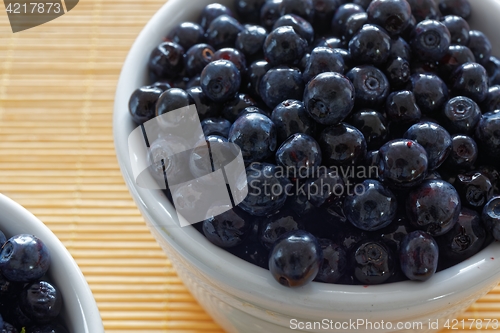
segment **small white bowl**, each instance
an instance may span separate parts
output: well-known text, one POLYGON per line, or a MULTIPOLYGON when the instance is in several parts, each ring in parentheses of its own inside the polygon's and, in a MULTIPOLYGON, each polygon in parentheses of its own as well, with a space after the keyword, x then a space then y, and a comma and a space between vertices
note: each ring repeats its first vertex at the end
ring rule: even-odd
MULTIPOLYGON (((148 190, 138 187, 133 179, 128 150, 128 136, 136 127, 128 112, 128 99, 135 89, 147 83, 147 62, 151 50, 161 43, 164 36, 179 22, 196 20, 203 7, 214 0, 200 0, 187 2, 183 0, 169 0, 148 23, 135 42, 126 60, 119 81, 115 98, 114 115, 114 140, 121 171, 132 195, 155 237, 172 261, 178 273, 190 291, 210 315, 228 332, 288 332, 293 328, 300 328, 294 323, 315 322, 325 319, 344 326, 331 329, 297 329, 297 331, 316 332, 334 331, 342 333, 353 326, 345 327, 349 323, 365 320, 380 326, 382 321, 387 324, 377 332, 436 332, 439 328, 429 325, 439 319, 440 328, 450 318, 454 318, 482 296, 495 287, 500 280, 500 243, 494 243, 476 255, 458 265, 438 273, 424 283, 408 281, 369 287, 325 284, 314 282, 301 288, 291 289, 283 287, 276 282, 268 271, 248 263, 213 245, 191 226, 180 229, 173 218, 175 211, 162 192, 148 190), (421 323, 422 327, 411 329, 401 329, 397 323, 421 323)), ((500 3, 496 0, 470 0, 473 7, 472 27, 484 31, 495 46, 496 55, 500 54, 500 36, 496 33, 500 28, 500 3)), ((357 326, 357 332, 374 332, 373 326, 357 326)), ((223 4, 232 6, 233 0, 218 0, 223 4)))
POLYGON ((104 333, 102 321, 95 301, 91 291, 82 273, 71 255, 60 241, 50 230, 46 225, 23 207, 4 195, 0 194, 0 230, 4 232, 7 239, 15 235, 25 233, 35 235, 45 243, 49 249, 51 257, 51 265, 47 273, 49 280, 55 284, 62 294, 63 300, 63 307, 60 315, 65 325, 68 329, 70 333, 104 333))

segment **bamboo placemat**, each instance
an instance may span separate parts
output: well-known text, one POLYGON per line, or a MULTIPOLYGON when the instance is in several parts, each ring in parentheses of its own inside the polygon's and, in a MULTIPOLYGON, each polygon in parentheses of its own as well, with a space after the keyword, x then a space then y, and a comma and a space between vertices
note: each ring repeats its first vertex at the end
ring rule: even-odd
MULTIPOLYGON (((169 261, 152 237, 126 188, 116 161, 112 138, 112 116, 114 92, 121 66, 132 43, 149 18, 163 5, 164 0, 80 0, 79 4, 69 13, 51 22, 20 33, 13 34, 8 24, 7 16, 0 4, 0 191, 26 207, 49 226, 67 247, 81 268, 96 298, 107 333, 126 332, 194 332, 223 332, 197 304, 178 278, 169 261)), ((500 287, 471 307, 461 318, 500 318, 500 287)))

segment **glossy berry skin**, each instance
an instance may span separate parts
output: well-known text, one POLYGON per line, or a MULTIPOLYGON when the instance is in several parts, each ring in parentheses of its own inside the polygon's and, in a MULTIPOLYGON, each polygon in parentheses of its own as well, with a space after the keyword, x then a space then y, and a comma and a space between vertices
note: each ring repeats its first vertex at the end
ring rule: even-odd
MULTIPOLYGON (((52 323, 54 324, 44 324, 31 326, 27 328, 26 329, 26 333, 69 333, 67 329, 61 325, 56 323, 52 323)), ((6 331, 5 333, 10 333, 10 331, 6 331)), ((14 333, 13 330, 12 333, 14 333)))
POLYGON ((317 281, 327 283, 337 283, 342 276, 346 273, 347 267, 347 255, 346 250, 342 246, 335 243, 329 239, 320 238, 318 241, 320 245, 323 252, 323 260, 320 267, 319 271, 315 279, 317 281))
POLYGON ((222 118, 205 118, 201 123, 201 124, 205 137, 212 135, 219 135, 226 138, 229 136, 229 131, 232 124, 226 119, 222 118))
POLYGON ((390 36, 378 26, 370 24, 365 24, 354 36, 349 43, 349 51, 354 60, 360 64, 366 64, 381 65, 386 62, 390 54, 391 42, 390 36))
POLYGON ((379 112, 368 109, 363 109, 351 115, 350 118, 349 123, 355 127, 362 132, 365 138, 367 145, 367 149, 376 149, 380 147, 384 143, 385 143, 388 136, 388 132, 387 123, 385 117, 379 112))
POLYGON ((453 229, 444 235, 435 239, 438 242, 440 255, 441 256, 452 263, 457 263, 467 259, 479 252, 482 248, 486 238, 486 231, 481 222, 480 215, 475 211, 470 209, 462 208, 457 222, 453 229))
POLYGON ((298 133, 303 133, 312 136, 315 134, 316 124, 307 112, 302 102, 297 100, 286 100, 278 105, 273 111, 271 117, 276 127, 278 144, 280 144, 293 134, 298 133))
POLYGON ((484 66, 488 73, 490 86, 499 85, 500 83, 500 61, 497 57, 491 56, 484 66))
POLYGON ((490 58, 492 53, 492 47, 491 43, 484 33, 476 30, 471 30, 469 34, 469 42, 468 46, 473 53, 475 57, 477 62, 481 64, 486 64, 490 58))
POLYGON ((437 3, 433 0, 407 0, 410 5, 412 10, 412 14, 414 17, 417 23, 427 19, 435 20, 440 18, 441 16, 437 3))
POLYGON ((427 174, 428 168, 428 160, 427 153, 423 147, 414 141, 405 139, 397 139, 384 144, 379 150, 379 176, 381 181, 392 188, 409 188, 419 184, 423 181, 427 174))
POLYGON ((484 224, 488 232, 493 236, 495 240, 500 241, 500 197, 496 196, 491 199, 483 208, 481 217, 484 224))
POLYGON ((450 134, 458 134, 458 133, 470 135, 474 133, 475 129, 481 118, 481 110, 477 104, 474 101, 467 97, 459 96, 449 100, 445 106, 443 112, 443 124, 450 134))
POLYGON ((269 269, 275 279, 281 284, 288 287, 298 287, 306 284, 310 282, 315 278, 319 271, 320 266, 323 260, 323 255, 321 247, 316 238, 311 234, 305 231, 300 230, 285 234, 277 241, 270 254, 269 259, 269 269))
POLYGON ((291 26, 285 26, 283 27, 279 27, 273 30, 267 37, 264 43, 263 49, 265 58, 272 66, 287 65, 294 65, 298 64, 306 52, 307 48, 307 41, 301 37, 295 31, 291 26))
POLYGON ((493 159, 494 163, 498 164, 498 156, 500 156, 500 110, 484 113, 477 127, 475 136, 476 140, 480 147, 481 151, 485 156, 493 159))
POLYGON ((133 119, 136 124, 142 124, 153 118, 155 115, 156 108, 156 104, 160 96, 163 92, 162 88, 151 86, 146 86, 137 89, 134 91, 129 100, 129 112, 133 119))
POLYGON ((262 115, 263 115, 269 118, 269 113, 258 107, 254 106, 250 106, 243 109, 244 110, 240 113, 240 117, 244 116, 244 115, 256 113, 262 115))
POLYGON ((398 213, 398 214, 391 224, 384 228, 379 230, 380 238, 394 253, 399 253, 403 239, 411 232, 416 229, 410 224, 406 215, 398 213))
POLYGON ((183 22, 178 25, 167 35, 167 39, 173 42, 178 44, 186 50, 197 44, 203 43, 204 39, 205 30, 198 24, 190 22, 183 22))
POLYGON ((342 37, 341 39, 347 43, 361 30, 364 25, 368 23, 368 15, 365 13, 358 13, 350 16, 346 21, 346 22, 342 28, 343 28, 342 33, 342 37))
POLYGON ((428 158, 428 170, 431 171, 439 168, 449 155, 452 149, 452 143, 450 134, 441 126, 432 122, 421 122, 411 126, 404 135, 405 139, 413 140, 422 146, 426 150, 428 158))
POLYGON ((203 221, 203 232, 206 238, 212 243, 220 247, 225 248, 234 247, 244 242, 248 236, 253 220, 251 216, 238 207, 235 207, 223 213, 203 221))
POLYGON ((314 16, 314 6, 312 0, 282 0, 280 7, 280 12, 281 16, 289 14, 294 14, 300 16, 306 20, 311 21, 314 16))
POLYGON ((313 48, 320 47, 328 47, 333 49, 338 48, 344 48, 345 46, 344 42, 339 38, 335 37, 331 37, 325 38, 327 37, 320 37, 322 38, 317 38, 313 43, 313 48))
POLYGON ((396 123, 411 124, 417 123, 421 119, 422 115, 420 109, 416 103, 415 96, 411 91, 406 90, 393 92, 389 95, 386 101, 386 109, 385 107, 387 118, 388 120, 396 123))
POLYGON ((260 95, 265 104, 271 109, 273 109, 282 102, 289 99, 301 100, 304 93, 304 84, 302 74, 299 70, 285 66, 281 66, 269 70, 262 78, 259 85, 260 95))
POLYGON ((51 259, 49 250, 42 240, 33 235, 25 234, 20 234, 10 238, 2 247, 0 253, 0 271, 9 281, 27 282, 36 280, 40 278, 45 274, 49 267, 51 259))
POLYGON ((314 38, 314 30, 312 26, 308 21, 297 15, 292 14, 288 14, 279 18, 275 23, 273 27, 273 30, 279 27, 287 26, 291 26, 297 34, 307 41, 309 45, 313 42, 314 38))
POLYGON ((184 68, 184 54, 185 50, 178 44, 171 42, 164 42, 158 46, 151 52, 148 64, 149 71, 158 79, 165 78, 174 78, 178 76, 184 68))
POLYGON ((455 15, 467 19, 471 16, 471 6, 468 0, 444 0, 439 2, 439 9, 443 15, 455 15))
POLYGON ((311 21, 313 25, 316 32, 320 34, 328 32, 334 15, 341 4, 339 0, 313 0, 314 12, 314 19, 311 21))
POLYGON ((390 53, 389 58, 398 58, 398 57, 406 60, 409 61, 411 60, 411 49, 408 43, 401 37, 400 37, 396 39, 393 38, 391 41, 391 49, 390 53))
POLYGON ((269 250, 271 250, 273 246, 280 237, 284 234, 288 232, 299 230, 303 230, 304 228, 303 224, 298 216, 292 211, 288 209, 283 209, 277 213, 264 219, 260 227, 259 238, 260 242, 263 246, 269 250))
POLYGON ((201 87, 206 96, 215 102, 224 102, 234 98, 240 87, 241 83, 241 76, 239 71, 233 63, 227 60, 218 60, 208 64, 202 72, 200 77, 201 87))
POLYGON ((477 63, 466 63, 456 69, 452 76, 452 91, 455 95, 459 95, 468 97, 479 103, 485 100, 487 95, 489 86, 488 87, 489 77, 484 67, 477 63))
POLYGON ((493 185, 489 178, 483 173, 476 171, 466 173, 458 174, 456 181, 454 185, 460 196, 463 205, 475 209, 481 209, 493 196, 493 185))
POLYGON ((269 0, 264 3, 261 9, 260 18, 261 25, 269 31, 273 30, 272 28, 275 22, 281 17, 280 12, 280 6, 283 0, 269 0))
POLYGON ((425 231, 433 236, 439 236, 444 234, 451 230, 457 221, 461 208, 461 201, 459 195, 454 187, 450 184, 442 180, 427 180, 416 188, 412 190, 408 196, 406 203, 406 209, 409 220, 417 229, 425 231))
POLYGON ((193 103, 191 96, 184 90, 176 88, 172 88, 164 92, 160 97, 157 103, 156 108, 156 116, 160 116, 169 112, 174 111, 181 108, 186 107, 193 103))
POLYGON ((227 47, 234 47, 237 37, 240 32, 244 30, 244 27, 234 18, 230 16, 226 15, 221 15, 213 20, 209 26, 206 30, 206 35, 208 43, 216 49, 227 47))
POLYGON ((262 61, 256 61, 251 64, 248 68, 246 74, 247 88, 248 92, 254 97, 260 96, 259 86, 262 78, 272 67, 267 61, 260 60, 262 61))
POLYGON ((367 231, 373 231, 381 229, 389 225, 395 217, 397 208, 396 198, 390 190, 376 180, 365 180, 362 184, 363 189, 362 193, 355 193, 346 197, 344 204, 344 211, 349 222, 359 229, 367 231))
POLYGON ((317 169, 321 164, 322 156, 320 147, 314 138, 306 134, 300 133, 296 133, 291 136, 280 146, 276 152, 276 163, 286 169, 290 168, 293 170, 299 170, 299 177, 307 177, 317 169))
POLYGON ((367 151, 365 138, 359 130, 352 126, 344 123, 341 123, 327 128, 320 134, 319 142, 323 155, 323 164, 328 166, 351 165, 361 161, 365 156, 367 151))
POLYGON ((352 15, 358 13, 362 13, 366 11, 360 6, 352 3, 345 3, 340 6, 335 13, 331 22, 331 29, 334 35, 340 37, 344 28, 343 28, 348 18, 352 15))
POLYGON ((412 15, 410 6, 406 0, 373 0, 367 8, 368 19, 370 23, 377 25, 385 29, 390 35, 399 35, 406 29, 410 22, 411 16, 412 15))
POLYGON ((400 255, 399 255, 402 272, 411 280, 418 281, 425 281, 432 277, 437 270, 439 255, 439 248, 437 243, 431 235, 422 231, 413 231, 405 237, 401 244, 400 255))
POLYGON ((205 66, 209 64, 213 60, 213 56, 215 52, 214 48, 207 44, 201 43, 193 46, 186 52, 185 59, 185 68, 188 75, 192 77, 201 73, 205 66))
POLYGON ((484 101, 481 105, 482 106, 481 110, 486 113, 500 109, 500 85, 495 85, 490 87, 488 90, 488 93, 484 101))
MULTIPOLYGON (((223 105, 219 103, 215 103, 207 97, 200 86, 196 86, 185 90, 191 99, 188 99, 189 104, 195 104, 200 120, 203 120, 210 117, 217 117, 220 115, 223 105)), ((181 105, 185 106, 184 104, 181 105)))
POLYGON ((228 141, 238 145, 241 149, 243 158, 246 164, 256 161, 264 160, 272 155, 276 149, 276 131, 275 126, 271 119, 264 115, 256 113, 252 113, 243 115, 234 122, 229 132, 228 141))
POLYGON ((472 167, 475 163, 478 157, 478 153, 479 149, 475 141, 470 136, 462 135, 453 135, 452 138, 452 150, 450 155, 446 162, 446 166, 451 168, 468 169, 472 167))
POLYGON ((442 108, 448 100, 448 88, 441 78, 433 74, 414 74, 411 78, 412 88, 417 104, 423 113, 430 115, 442 110, 442 108))
POLYGON ((256 23, 260 22, 260 15, 261 9, 264 4, 267 0, 235 0, 234 3, 237 14, 238 13, 239 17, 244 18, 247 22, 256 23))
POLYGON ((249 95, 240 93, 234 98, 230 100, 223 104, 223 107, 221 113, 222 116, 231 122, 234 122, 241 114, 245 108, 257 105, 257 102, 251 97, 249 95))
POLYGON ((318 75, 322 73, 329 72, 335 72, 343 74, 345 66, 342 56, 337 53, 332 49, 327 47, 315 47, 312 51, 306 63, 305 69, 303 75, 304 81, 308 82, 318 75))
POLYGON ((450 33, 451 37, 451 45, 460 45, 467 46, 469 42, 470 36, 469 37, 470 29, 469 25, 465 19, 459 16, 451 15, 447 15, 442 19, 442 23, 447 27, 450 33))
POLYGON ((453 78, 451 76, 457 68, 467 63, 475 62, 475 58, 471 50, 465 46, 459 45, 451 45, 448 49, 446 53, 439 63, 439 70, 440 76, 444 79, 448 81, 453 82, 453 78))
POLYGON ((364 65, 355 67, 349 71, 346 75, 353 84, 355 91, 355 98, 356 106, 363 107, 375 108, 385 102, 387 97, 390 92, 390 85, 388 79, 380 70, 375 67, 367 65, 364 65))
POLYGON ((21 293, 19 301, 21 311, 28 317, 35 322, 40 323, 48 323, 54 320, 60 313, 62 305, 62 295, 53 285, 45 281, 39 281, 27 284, 21 293))
POLYGON ((419 58, 423 60, 433 60, 438 61, 444 56, 451 43, 451 36, 447 27, 441 22, 434 20, 425 20, 417 24, 412 34, 410 45, 419 58))
POLYGON ((381 242, 367 241, 358 246, 355 251, 353 256, 354 258, 354 275, 357 281, 362 284, 369 285, 381 284, 387 281, 394 273, 395 268, 393 254, 387 246, 381 242))
POLYGON ((240 72, 240 73, 244 73, 246 70, 246 59, 244 54, 238 50, 233 48, 223 48, 219 50, 213 55, 212 61, 221 60, 227 60, 232 62, 237 68, 240 72))
POLYGON ((305 189, 307 200, 315 207, 320 207, 333 201, 337 198, 342 197, 344 194, 345 183, 341 177, 341 176, 332 172, 326 172, 321 169, 317 169, 309 180, 306 181, 305 185, 305 189))
POLYGON ((244 30, 239 33, 235 43, 235 47, 245 54, 247 57, 256 55, 262 52, 262 48, 265 40, 267 36, 267 32, 265 28, 257 25, 245 25, 244 30))
POLYGON ((396 58, 390 59, 385 68, 384 72, 389 82, 392 89, 395 90, 399 88, 404 88, 410 80, 411 74, 410 65, 408 61, 402 58, 398 57, 396 58))
POLYGON ((206 6, 203 10, 198 21, 204 30, 205 30, 209 27, 213 20, 220 16, 224 15, 233 16, 233 14, 231 10, 227 7, 218 3, 214 3, 206 6))

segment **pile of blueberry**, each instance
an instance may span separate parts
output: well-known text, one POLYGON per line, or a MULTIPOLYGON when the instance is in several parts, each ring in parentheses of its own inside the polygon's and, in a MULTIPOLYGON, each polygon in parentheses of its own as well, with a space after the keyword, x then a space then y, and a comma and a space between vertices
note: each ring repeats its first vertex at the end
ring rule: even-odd
MULTIPOLYGON (((326 283, 370 285, 405 280, 427 281, 434 273, 471 257, 500 236, 500 60, 493 56, 490 42, 482 32, 471 30, 466 20, 472 12, 467 0, 336 0, 236 0, 234 12, 219 3, 204 7, 198 23, 185 22, 176 26, 152 52, 149 61, 150 85, 137 89, 131 97, 129 105, 132 118, 138 124, 182 107, 195 104, 208 142, 230 142, 240 146, 247 169, 248 197, 235 208, 195 226, 208 240, 245 260, 268 269, 280 284, 291 287, 300 286, 314 280, 326 283)), ((158 179, 176 168, 185 172, 196 170, 196 159, 159 161, 169 154, 169 144, 183 145, 181 141, 159 136, 151 145, 149 156, 158 179)), ((194 200, 202 193, 193 187, 182 194, 185 201, 194 200)), ((166 191, 170 198, 180 195, 166 191)))
POLYGON ((68 333, 67 329, 60 323, 60 313, 62 306, 62 295, 56 287, 46 279, 45 274, 49 268, 51 261, 49 251, 43 241, 31 234, 20 234, 7 239, 0 230, 0 242, 3 246, 0 251, 0 333, 68 333))

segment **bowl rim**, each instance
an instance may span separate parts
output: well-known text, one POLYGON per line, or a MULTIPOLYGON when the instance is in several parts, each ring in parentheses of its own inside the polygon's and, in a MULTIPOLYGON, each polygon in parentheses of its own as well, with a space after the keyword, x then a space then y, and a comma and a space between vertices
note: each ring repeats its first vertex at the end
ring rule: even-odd
MULTIPOLYGON (((393 318, 409 311, 409 304, 412 304, 412 311, 417 307, 430 314, 449 304, 451 299, 456 300, 478 292, 487 284, 500 280, 500 265, 496 264, 494 259, 500 259, 500 242, 495 242, 474 256, 459 264, 438 273, 426 282, 405 281, 379 285, 359 286, 328 284, 313 282, 303 287, 291 289, 279 285, 268 271, 236 257, 212 244, 192 227, 180 228, 173 224, 172 216, 176 213, 162 192, 142 189, 136 185, 131 172, 127 142, 128 135, 137 125, 133 124, 128 111, 128 97, 140 84, 146 84, 146 70, 139 72, 133 68, 146 69, 149 52, 162 41, 162 37, 177 23, 182 19, 193 19, 193 12, 214 0, 199 0, 189 8, 185 8, 184 0, 169 0, 149 21, 133 44, 122 69, 116 90, 113 119, 113 132, 117 157, 123 177, 136 203, 149 225, 178 252, 205 275, 224 284, 225 290, 236 296, 279 312, 300 314, 304 311, 297 312, 297 305, 305 306, 321 313, 325 308, 356 313, 370 311, 381 311, 393 318), (378 310, 372 307, 376 302, 378 310)), ((223 0, 219 2, 230 6, 230 0, 223 0)))

